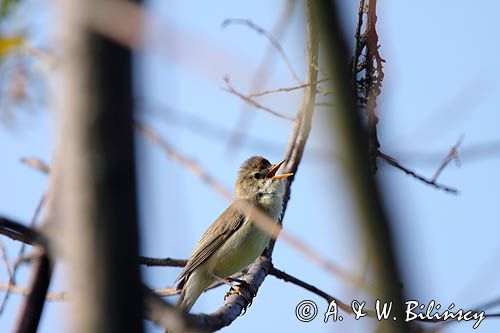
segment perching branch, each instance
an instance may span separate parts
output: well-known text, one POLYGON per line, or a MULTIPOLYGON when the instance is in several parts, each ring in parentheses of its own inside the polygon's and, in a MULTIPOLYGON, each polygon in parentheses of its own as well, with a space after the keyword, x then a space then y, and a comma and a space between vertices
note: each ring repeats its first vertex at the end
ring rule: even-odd
MULTIPOLYGON (((305 289, 323 298, 329 303, 334 300, 338 304, 339 308, 349 314, 353 314, 352 309, 348 304, 310 284, 276 268, 271 263, 268 274, 284 281, 289 282, 305 289)), ((163 258, 155 258, 138 256, 138 264, 150 267, 183 267, 188 261, 183 259, 163 258)), ((172 288, 157 288, 153 290, 148 289, 148 293, 154 292, 155 296, 148 295, 155 298, 154 302, 161 301, 158 297, 177 295, 180 292, 174 287, 172 288)), ((46 300, 51 301, 71 301, 73 296, 70 292, 63 291, 57 292, 47 293, 46 300)), ((15 293, 24 295, 28 295, 28 288, 12 284, 4 284, 0 283, 0 290, 10 290, 15 293)), ((29 234, 32 236, 23 235, 22 240, 34 244, 33 239, 41 239, 44 237, 34 229, 29 234)), ((499 303, 498 298, 481 306, 474 307, 479 312, 495 306, 499 303)), ((17 230, 25 230, 22 224, 0 217, 0 220, 8 220, 10 226, 17 230)), ((416 319, 423 322, 440 322, 440 320, 428 319, 416 319)), ((371 310, 366 311, 368 317, 375 317, 375 311, 371 310)), ((495 313, 485 314, 485 317, 500 317, 500 314, 495 313)), ((248 270, 232 275, 240 277, 244 274, 248 274, 248 270)), ((224 284, 216 283, 208 288, 207 290, 215 288, 224 284)), ((173 309, 169 304, 163 303, 168 309, 173 309)), ((158 318, 152 317, 160 320, 161 313, 158 318)), ((0 231, 4 228, 0 225, 0 231)), ((149 316, 149 312, 145 315, 149 316)))
MULTIPOLYGON (((139 264, 151 267, 151 266, 168 267, 184 267, 188 260, 167 258, 154 258, 139 256, 138 259, 139 264)), ((311 291, 328 300, 336 298, 330 296, 316 288, 306 283, 301 281, 294 277, 282 271, 276 269, 272 267, 269 273, 270 274, 275 276, 303 287, 311 291)), ((12 229, 20 230, 21 237, 16 236, 16 238, 28 244, 32 244, 39 239, 43 239, 43 236, 36 231, 24 227, 20 224, 13 221, 9 221, 8 224, 12 229)), ((178 293, 167 287, 165 290, 155 290, 155 293, 162 295, 170 295, 178 293)), ((5 229, 1 222, 7 219, 0 217, 0 233, 5 229)), ((40 245, 45 244, 40 241, 40 245)), ((57 298, 55 295, 53 298, 57 298)), ((0 289, 2 289, 1 285, 0 289)))

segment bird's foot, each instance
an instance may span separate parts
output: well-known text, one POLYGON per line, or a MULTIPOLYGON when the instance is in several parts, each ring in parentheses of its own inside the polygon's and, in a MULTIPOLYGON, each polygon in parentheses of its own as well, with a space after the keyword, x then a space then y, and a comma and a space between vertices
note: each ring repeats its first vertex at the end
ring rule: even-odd
POLYGON ((245 281, 237 279, 229 278, 228 279, 228 280, 233 282, 237 282, 240 284, 238 285, 232 285, 231 289, 225 294, 224 299, 225 300, 228 296, 236 294, 242 297, 246 300, 247 304, 247 306, 243 309, 243 313, 241 315, 245 315, 247 308, 248 308, 252 305, 252 301, 256 294, 255 290, 245 281), (241 289, 245 289, 251 293, 252 297, 247 297, 245 293, 241 291, 243 290, 241 289))
POLYGON ((253 287, 247 282, 243 280, 235 278, 228 277, 227 280, 231 282, 234 282, 239 283, 239 287, 242 287, 249 291, 252 295, 252 297, 256 297, 257 293, 253 287))

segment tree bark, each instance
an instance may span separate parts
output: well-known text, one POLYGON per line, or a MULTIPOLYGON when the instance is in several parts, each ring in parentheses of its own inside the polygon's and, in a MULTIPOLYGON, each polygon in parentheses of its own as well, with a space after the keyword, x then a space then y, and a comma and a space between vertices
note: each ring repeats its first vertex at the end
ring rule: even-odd
POLYGON ((90 30, 85 24, 85 18, 96 4, 95 0, 63 0, 61 46, 64 50, 59 110, 63 117, 63 139, 61 159, 61 181, 57 193, 57 212, 62 232, 60 246, 69 266, 70 281, 75 294, 72 311, 71 330, 77 332, 142 332, 141 286, 137 259, 138 255, 135 165, 132 117, 133 110, 132 93, 132 55, 130 50, 90 30))

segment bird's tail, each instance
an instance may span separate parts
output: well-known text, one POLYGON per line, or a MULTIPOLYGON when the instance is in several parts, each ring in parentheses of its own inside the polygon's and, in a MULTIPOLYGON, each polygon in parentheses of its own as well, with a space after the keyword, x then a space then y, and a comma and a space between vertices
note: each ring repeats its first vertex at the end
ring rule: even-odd
POLYGON ((212 283, 212 279, 201 273, 196 270, 191 273, 183 283, 181 282, 182 289, 180 298, 176 305, 178 309, 183 310, 181 311, 189 312, 203 291, 212 283))

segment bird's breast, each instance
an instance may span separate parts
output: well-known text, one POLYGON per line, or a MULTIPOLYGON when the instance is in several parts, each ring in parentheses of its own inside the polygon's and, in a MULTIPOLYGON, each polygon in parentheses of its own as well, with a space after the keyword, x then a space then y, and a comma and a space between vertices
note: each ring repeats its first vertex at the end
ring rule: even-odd
POLYGON ((214 273, 220 276, 227 277, 243 269, 253 262, 257 257, 261 255, 269 242, 270 238, 268 234, 263 231, 250 221, 246 220, 243 224, 220 248, 215 255, 219 257, 219 259, 214 267, 214 273))

